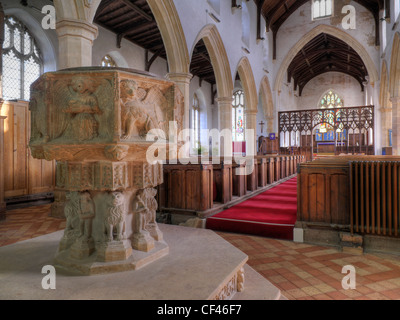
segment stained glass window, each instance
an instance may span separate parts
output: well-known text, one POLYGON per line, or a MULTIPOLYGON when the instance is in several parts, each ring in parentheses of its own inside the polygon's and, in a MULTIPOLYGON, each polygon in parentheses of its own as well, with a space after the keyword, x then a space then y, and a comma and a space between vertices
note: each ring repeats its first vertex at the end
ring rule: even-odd
POLYGON ((104 67, 117 67, 116 63, 115 62, 111 56, 107 55, 102 59, 101 66, 104 67))
POLYGON ((245 141, 245 113, 244 96, 244 92, 241 90, 239 90, 234 93, 233 97, 232 110, 232 141, 245 141))
POLYGON ((3 44, 3 76, 2 87, 4 100, 11 100, 15 99, 24 100, 29 100, 30 96, 30 85, 39 77, 42 72, 43 66, 40 51, 36 44, 34 39, 25 26, 13 16, 5 16, 5 40, 3 44))
POLYGON ((200 105, 199 100, 196 94, 194 94, 192 106, 192 118, 193 138, 193 144, 195 148, 199 148, 200 146, 200 105))
POLYGON ((344 104, 343 103, 343 99, 336 93, 332 90, 329 90, 322 98, 320 102, 320 108, 325 109, 342 108, 344 104))
POLYGON ((333 10, 333 1, 335 0, 313 0, 312 13, 313 19, 323 18, 332 16, 333 10))

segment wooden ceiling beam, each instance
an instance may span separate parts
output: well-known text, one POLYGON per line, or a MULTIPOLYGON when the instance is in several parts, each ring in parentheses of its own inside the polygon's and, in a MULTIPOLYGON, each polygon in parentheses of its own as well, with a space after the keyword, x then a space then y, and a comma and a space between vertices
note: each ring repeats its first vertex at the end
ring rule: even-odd
POLYGON ((133 10, 145 19, 149 21, 153 21, 154 19, 154 18, 139 7, 134 4, 129 0, 117 0, 123 3, 131 9, 133 10))

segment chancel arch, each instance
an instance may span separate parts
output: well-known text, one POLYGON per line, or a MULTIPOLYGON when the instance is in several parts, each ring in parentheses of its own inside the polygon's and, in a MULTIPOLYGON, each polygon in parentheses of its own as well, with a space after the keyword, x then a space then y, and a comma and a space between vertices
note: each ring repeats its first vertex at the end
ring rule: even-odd
POLYGON ((369 78, 370 85, 373 85, 379 78, 379 76, 374 63, 369 54, 361 43, 344 31, 329 25, 319 25, 301 38, 290 50, 282 62, 276 77, 274 87, 275 91, 280 92, 290 65, 298 53, 312 40, 320 34, 325 34, 330 35, 344 42, 353 49, 358 54, 365 65, 369 78))

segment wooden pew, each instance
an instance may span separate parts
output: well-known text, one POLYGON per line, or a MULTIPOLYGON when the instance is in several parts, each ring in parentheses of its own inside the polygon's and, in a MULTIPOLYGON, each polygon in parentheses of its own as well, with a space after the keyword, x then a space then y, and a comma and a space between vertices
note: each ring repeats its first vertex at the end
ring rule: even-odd
POLYGON ((219 164, 213 164, 213 176, 216 187, 216 192, 217 192, 215 201, 220 202, 224 204, 230 202, 232 199, 233 194, 232 183, 233 176, 232 175, 232 165, 231 161, 220 160, 219 164))
POLYGON ((256 158, 258 170, 258 187, 262 188, 266 186, 268 182, 267 181, 268 172, 267 159, 266 157, 258 157, 256 158))
POLYGON ((243 197, 247 192, 247 177, 244 175, 237 175, 236 172, 237 169, 245 170, 245 163, 241 164, 236 164, 238 163, 233 162, 232 167, 232 191, 233 195, 239 197, 243 197))
POLYGON ((158 188, 160 194, 158 195, 160 209, 178 209, 192 211, 205 211, 212 208, 213 204, 213 192, 214 188, 213 181, 213 164, 190 164, 186 165, 178 164, 164 164, 164 184, 158 188))
POLYGON ((275 180, 275 159, 271 157, 268 157, 267 160, 267 165, 266 163, 267 169, 267 184, 272 184, 275 180))
POLYGON ((257 190, 258 186, 258 168, 257 159, 255 158, 251 160, 248 161, 253 161, 253 169, 251 173, 247 175, 247 190, 252 192, 257 190))

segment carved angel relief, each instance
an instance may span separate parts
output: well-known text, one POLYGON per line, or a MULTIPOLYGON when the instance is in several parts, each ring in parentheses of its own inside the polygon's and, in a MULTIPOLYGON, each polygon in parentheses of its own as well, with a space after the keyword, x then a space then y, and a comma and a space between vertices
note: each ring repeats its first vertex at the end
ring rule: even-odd
POLYGON ((122 80, 120 85, 121 91, 120 95, 121 101, 121 122, 122 134, 121 138, 125 140, 133 139, 144 139, 149 131, 153 129, 159 129, 167 133, 167 121, 165 113, 168 107, 168 102, 161 90, 154 86, 147 90, 138 86, 137 82, 133 80, 122 80))
POLYGON ((80 141, 92 140, 94 138, 98 136, 98 123, 93 114, 103 114, 99 107, 97 97, 93 94, 96 88, 94 81, 78 77, 73 79, 71 83, 71 87, 73 91, 67 107, 63 112, 71 114, 72 118, 71 120, 68 134, 70 138, 80 141))
POLYGON ((46 106, 43 97, 42 91, 38 90, 43 90, 43 86, 39 86, 36 90, 32 90, 29 105, 29 109, 31 112, 31 135, 30 142, 42 139, 44 143, 48 142, 50 138, 49 137, 46 130, 47 127, 46 122, 46 106))

